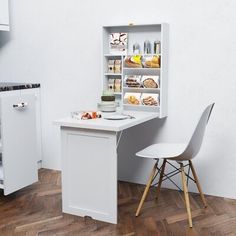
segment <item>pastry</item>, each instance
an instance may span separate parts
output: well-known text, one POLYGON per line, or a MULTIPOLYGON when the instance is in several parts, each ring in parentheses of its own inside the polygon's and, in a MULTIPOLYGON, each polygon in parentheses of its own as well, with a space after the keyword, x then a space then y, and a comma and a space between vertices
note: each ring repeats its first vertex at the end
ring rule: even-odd
POLYGON ((127 103, 130 104, 135 105, 139 105, 140 103, 138 99, 134 96, 128 96, 127 99, 127 103))
POLYGON ((156 100, 151 96, 147 96, 149 97, 146 97, 142 99, 142 103, 145 105, 152 106, 157 106, 158 104, 157 100, 156 100))
POLYGON ((144 67, 151 68, 160 68, 160 57, 161 56, 158 55, 154 56, 150 58, 146 58, 143 64, 144 67))
POLYGON ((128 76, 126 80, 125 81, 126 85, 129 87, 137 88, 141 86, 140 82, 138 81, 140 78, 136 76, 128 76))
POLYGON ((153 78, 148 78, 143 81, 143 86, 146 88, 158 88, 158 85, 153 78))
POLYGON ((125 59, 125 63, 126 67, 135 68, 140 68, 142 67, 142 63, 141 60, 142 56, 140 55, 136 55, 134 56, 128 57, 125 59))

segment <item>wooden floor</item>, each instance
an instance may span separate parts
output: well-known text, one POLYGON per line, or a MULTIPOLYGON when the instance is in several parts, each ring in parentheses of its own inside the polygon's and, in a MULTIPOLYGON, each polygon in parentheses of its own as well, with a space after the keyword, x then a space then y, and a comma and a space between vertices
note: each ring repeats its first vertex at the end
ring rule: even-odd
MULTIPOLYGON (((206 197, 208 205, 208 209, 201 209, 202 205, 198 194, 190 194, 190 198, 193 216, 193 228, 191 231, 188 227, 187 217, 183 201, 183 195, 177 191, 163 189, 157 205, 154 200, 156 189, 152 189, 145 204, 140 216, 135 218, 135 211, 142 194, 144 186, 133 184, 123 182, 119 183, 119 224, 117 225, 96 221, 89 218, 83 218, 61 213, 61 187, 60 172, 43 169, 40 169, 40 182, 6 197, 0 191, 0 236, 10 236, 14 235, 21 236, 25 235, 30 236, 38 235, 43 236, 50 235, 107 236, 117 235, 130 236, 134 235, 149 236, 155 235, 162 236, 172 235, 175 236, 194 235, 203 236, 207 235, 216 236, 231 236, 236 235, 236 200, 227 199, 209 196, 206 197)), ((96 197, 96 192, 93 196, 96 197)))

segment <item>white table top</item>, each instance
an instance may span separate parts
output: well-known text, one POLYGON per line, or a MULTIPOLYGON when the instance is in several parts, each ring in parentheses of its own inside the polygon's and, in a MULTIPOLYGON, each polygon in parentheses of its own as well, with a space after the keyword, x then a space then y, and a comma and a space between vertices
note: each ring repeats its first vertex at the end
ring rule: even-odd
MULTIPOLYGON (((70 127, 74 128, 91 129, 99 130, 114 131, 118 132, 145 122, 159 117, 157 113, 149 112, 134 112, 128 111, 130 112, 125 111, 125 115, 126 114, 130 115, 136 118, 132 119, 118 120, 107 120, 102 118, 86 120, 79 120, 69 117, 61 119, 54 121, 54 124, 58 125, 61 127, 70 127)), ((103 114, 103 117, 111 115, 111 113, 105 113, 107 114, 103 114)))

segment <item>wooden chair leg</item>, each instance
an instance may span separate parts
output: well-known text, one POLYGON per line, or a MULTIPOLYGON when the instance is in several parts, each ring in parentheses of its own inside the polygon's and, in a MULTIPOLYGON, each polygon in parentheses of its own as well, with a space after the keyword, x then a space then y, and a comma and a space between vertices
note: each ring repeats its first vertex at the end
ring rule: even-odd
POLYGON ((148 192, 150 188, 151 184, 156 172, 157 168, 157 163, 156 163, 153 168, 152 170, 146 186, 145 190, 143 194, 140 202, 135 215, 138 216, 145 200, 148 192))
POLYGON ((166 159, 164 159, 161 169, 161 171, 159 181, 157 188, 157 192, 156 203, 158 199, 158 198, 161 188, 162 181, 164 176, 164 172, 166 164, 166 159))
POLYGON ((207 204, 203 193, 198 179, 197 175, 191 160, 189 160, 189 164, 194 178, 196 182, 197 187, 200 194, 200 196, 204 205, 205 209, 207 206, 207 204))
POLYGON ((189 198, 187 185, 186 180, 186 176, 184 170, 183 163, 180 163, 181 171, 182 182, 184 193, 186 207, 188 215, 189 227, 192 228, 192 218, 191 214, 190 203, 189 198))

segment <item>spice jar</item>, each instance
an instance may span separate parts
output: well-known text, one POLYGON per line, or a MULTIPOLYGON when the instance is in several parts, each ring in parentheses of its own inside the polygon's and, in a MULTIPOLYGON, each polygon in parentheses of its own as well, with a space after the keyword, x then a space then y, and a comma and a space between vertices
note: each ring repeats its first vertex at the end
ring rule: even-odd
POLYGON ((154 54, 160 54, 160 41, 156 40, 155 42, 154 40, 154 54))
POLYGON ((144 43, 144 54, 151 54, 151 44, 147 39, 144 43))

